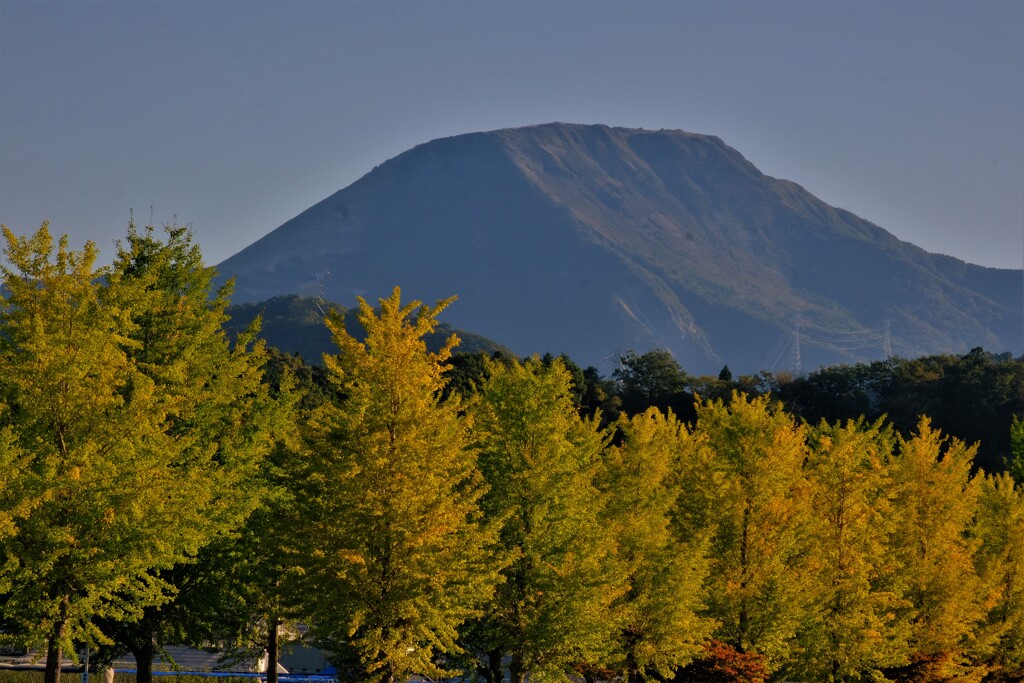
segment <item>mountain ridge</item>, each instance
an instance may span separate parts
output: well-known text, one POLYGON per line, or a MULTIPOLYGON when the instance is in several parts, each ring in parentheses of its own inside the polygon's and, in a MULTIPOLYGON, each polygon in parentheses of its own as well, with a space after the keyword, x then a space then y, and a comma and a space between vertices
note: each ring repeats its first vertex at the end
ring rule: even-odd
POLYGON ((594 125, 556 123, 455 136, 423 143, 379 165, 359 180, 310 208, 218 266, 223 274, 237 276, 236 300, 256 301, 280 294, 324 294, 334 301, 353 301, 356 295, 385 296, 396 283, 415 298, 461 297, 450 310, 450 323, 505 343, 519 353, 565 352, 589 365, 627 349, 668 348, 687 367, 707 371, 726 362, 738 370, 757 371, 770 346, 803 327, 806 365, 876 359, 887 350, 878 338, 887 328, 890 350, 904 356, 963 351, 978 346, 1020 353, 1021 305, 1020 271, 985 268, 923 250, 844 210, 825 204, 795 182, 768 177, 720 138, 681 131, 650 131, 594 125), (875 339, 875 348, 850 348, 875 339))

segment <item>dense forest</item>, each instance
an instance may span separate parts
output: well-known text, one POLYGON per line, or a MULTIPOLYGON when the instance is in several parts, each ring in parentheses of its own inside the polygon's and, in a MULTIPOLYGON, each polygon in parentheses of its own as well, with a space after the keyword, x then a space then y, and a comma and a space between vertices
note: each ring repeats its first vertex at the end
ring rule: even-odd
POLYGON ((376 305, 322 316, 334 348, 318 366, 265 346, 256 319, 238 334, 226 330, 230 285, 213 292, 213 276, 186 230, 130 229, 111 266, 97 268, 95 247, 74 251, 44 228, 25 238, 7 231, 0 317, 0 618, 4 639, 40 649, 49 683, 60 680, 59 657, 85 643, 99 650, 98 665, 130 650, 146 683, 161 648, 173 644, 269 652, 272 683, 278 649, 299 634, 329 652, 341 679, 386 683, 461 675, 490 683, 558 680, 791 681, 1013 681, 1024 677, 1024 489, 1019 482, 1024 456, 1021 362, 983 352, 824 369, 805 377, 689 377, 666 352, 627 353, 609 378, 558 357, 520 359, 499 350, 457 354, 457 335, 438 340, 438 317, 451 302, 403 302, 399 289, 376 305))

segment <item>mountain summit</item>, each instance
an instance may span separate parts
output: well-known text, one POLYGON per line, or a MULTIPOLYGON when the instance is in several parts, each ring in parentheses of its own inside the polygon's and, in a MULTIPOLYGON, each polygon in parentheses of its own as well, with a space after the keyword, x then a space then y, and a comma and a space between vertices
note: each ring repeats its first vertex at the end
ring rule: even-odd
POLYGON ((400 284, 406 296, 431 301, 457 293, 459 301, 446 311, 446 322, 497 339, 519 353, 565 352, 581 364, 597 364, 626 350, 669 349, 689 372, 716 372, 724 363, 744 372, 876 359, 891 353, 904 356, 965 351, 973 347, 1022 352, 1022 272, 985 268, 929 253, 844 210, 827 205, 795 183, 766 176, 719 138, 671 130, 653 131, 558 123, 451 137, 422 144, 382 164, 356 182, 294 218, 218 266, 223 276, 236 276, 235 301, 252 302, 283 294, 317 295, 349 305, 360 294, 372 302, 400 284))

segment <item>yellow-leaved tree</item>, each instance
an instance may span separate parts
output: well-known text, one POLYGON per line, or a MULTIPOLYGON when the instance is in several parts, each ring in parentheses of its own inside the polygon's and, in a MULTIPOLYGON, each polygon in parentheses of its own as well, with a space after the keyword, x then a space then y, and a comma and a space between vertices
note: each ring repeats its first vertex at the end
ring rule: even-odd
POLYGON ((495 535, 483 522, 478 503, 485 487, 470 440, 469 425, 456 398, 442 401, 443 364, 457 340, 453 335, 439 353, 428 352, 423 338, 437 326, 436 317, 451 300, 430 307, 415 302, 403 305, 397 287, 389 298, 380 300, 380 314, 360 298, 358 320, 367 333, 363 342, 348 334, 340 317, 327 318, 339 354, 325 357, 326 369, 345 397, 338 405, 324 406, 311 418, 306 437, 309 452, 297 478, 297 504, 304 525, 295 534, 295 562, 302 575, 302 603, 320 639, 328 643, 338 661, 354 657, 359 678, 390 683, 405 680, 414 673, 434 678, 447 674, 437 656, 458 653, 459 626, 478 612, 493 591, 502 564, 492 554, 495 535))
POLYGON ((707 452, 696 456, 704 471, 691 473, 693 490, 681 492, 683 497, 693 497, 697 504, 681 500, 680 508, 688 513, 676 518, 683 536, 711 533, 707 615, 721 622, 715 636, 740 652, 765 655, 768 666, 776 670, 788 658, 795 643, 795 635, 811 604, 807 585, 799 578, 806 558, 808 541, 807 490, 802 470, 807 454, 804 429, 765 396, 751 399, 735 392, 728 404, 718 401, 698 403, 694 434, 707 452))
POLYGON ((546 364, 534 357, 524 363, 489 361, 486 377, 472 406, 482 470, 490 487, 481 504, 490 519, 501 525, 500 543, 513 559, 483 619, 474 626, 471 641, 484 673, 492 683, 503 681, 506 661, 511 682, 564 680, 570 672, 607 663, 612 656, 619 631, 615 602, 625 589, 625 572, 615 553, 615 538, 602 517, 609 497, 594 485, 606 439, 596 420, 581 419, 572 398, 570 376, 560 358, 546 364))
POLYGON ((979 637, 981 648, 975 657, 992 668, 991 681, 1024 680, 1024 486, 1016 484, 1008 472, 993 476, 987 476, 981 481, 977 519, 974 532, 980 541, 976 563, 988 597, 986 601, 987 616, 979 637))
POLYGON ((823 422, 810 431, 810 451, 806 469, 810 490, 811 539, 810 560, 805 580, 813 588, 814 606, 800 627, 800 650, 792 669, 802 678, 838 683, 878 676, 881 669, 905 663, 909 625, 897 615, 905 604, 898 583, 899 566, 889 552, 897 524, 892 503, 896 493, 891 471, 895 440, 891 430, 880 422, 849 421, 843 425, 823 422))
POLYGON ((621 627, 614 669, 621 671, 627 683, 637 683, 652 677, 671 678, 676 669, 685 665, 696 656, 716 625, 715 621, 701 616, 705 595, 703 584, 708 574, 707 533, 683 538, 674 534, 671 524, 672 514, 681 493, 679 471, 696 445, 686 427, 670 411, 667 416, 652 408, 631 418, 621 417, 618 423, 622 443, 607 450, 599 482, 609 499, 605 517, 615 536, 619 558, 628 572, 628 589, 617 605, 621 627))
POLYGON ((977 448, 952 438, 947 439, 923 417, 915 433, 908 438, 898 438, 898 455, 891 470, 897 494, 893 506, 897 525, 889 552, 898 565, 898 576, 906 606, 899 614, 908 621, 910 661, 905 671, 928 680, 981 680, 984 670, 973 670, 968 656, 985 616, 985 590, 974 563, 978 540, 973 534, 980 482, 972 473, 972 464, 977 448))

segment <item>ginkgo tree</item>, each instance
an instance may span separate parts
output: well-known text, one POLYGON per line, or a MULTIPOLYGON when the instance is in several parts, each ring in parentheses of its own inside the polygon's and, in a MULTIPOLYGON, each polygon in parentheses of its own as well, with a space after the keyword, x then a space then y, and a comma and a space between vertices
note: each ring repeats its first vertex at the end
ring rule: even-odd
MULTIPOLYGON (((4 588, 3 615, 29 644, 46 645, 46 683, 59 680, 61 654, 76 642, 107 643, 97 620, 128 622, 139 619, 146 608, 166 602, 175 591, 160 572, 191 558, 213 537, 245 517, 222 486, 245 480, 245 472, 257 465, 262 441, 224 426, 246 421, 248 401, 260 395, 259 355, 250 357, 244 343, 229 351, 224 337, 214 339, 225 352, 211 359, 196 329, 177 329, 191 339, 181 345, 208 362, 195 364, 146 351, 170 340, 162 329, 146 341, 146 314, 184 315, 183 296, 155 302, 156 281, 148 277, 125 277, 122 270, 96 266, 97 250, 91 242, 79 251, 71 249, 66 235, 55 241, 45 223, 35 234, 23 238, 4 227, 6 265, 2 266, 4 296, 0 303, 0 421, 7 443, 23 460, 14 487, 34 494, 31 508, 13 508, 13 528, 0 541, 0 587, 4 588), (217 419, 198 419, 212 410, 217 419)), ((222 320, 215 308, 202 324, 213 330, 222 320)))
POLYGON ((985 477, 981 482, 974 532, 981 541, 975 561, 989 597, 986 601, 987 615, 978 640, 982 646, 979 658, 1001 674, 1003 678, 992 676, 993 680, 1021 680, 1024 676, 1024 487, 1015 483, 1008 473, 985 477))
MULTIPOLYGON (((17 532, 19 520, 24 518, 33 508, 37 500, 36 492, 26 488, 26 481, 23 472, 31 463, 31 458, 22 450, 10 428, 4 426, 0 431, 0 545, 17 532)), ((0 596, 7 594, 10 590, 9 573, 14 566, 0 567, 0 596)), ((17 558, 6 556, 1 559, 8 563, 17 563, 17 558)), ((0 416, 7 409, 0 403, 0 416)))
POLYGON ((594 485, 607 436, 599 428, 597 419, 580 419, 572 398, 569 373, 559 358, 545 364, 536 358, 524 362, 488 362, 487 375, 471 407, 482 470, 490 487, 480 503, 488 517, 501 525, 500 544, 512 559, 484 619, 474 625, 471 641, 492 683, 502 680, 505 660, 511 682, 561 680, 576 668, 600 666, 611 659, 619 629, 615 602, 626 590, 626 570, 615 553, 615 538, 602 516, 609 496, 594 485))
POLYGON ((302 605, 318 636, 339 658, 349 652, 362 679, 391 683, 404 680, 414 673, 435 677, 446 673, 435 657, 458 652, 458 629, 492 595, 501 565, 492 552, 496 536, 483 520, 477 503, 485 488, 476 460, 466 419, 456 397, 442 400, 444 362, 458 339, 453 335, 439 352, 428 352, 423 337, 437 327, 436 316, 451 300, 430 307, 415 301, 403 305, 397 287, 389 298, 380 300, 379 314, 364 300, 360 300, 358 318, 367 335, 360 342, 346 331, 340 316, 326 320, 339 352, 324 358, 330 376, 344 395, 342 402, 319 408, 308 425, 306 463, 296 474, 298 506, 303 525, 295 534, 294 563, 301 575, 302 605))
POLYGON ((898 438, 897 456, 893 463, 892 474, 896 494, 893 500, 894 517, 897 523, 890 550, 891 561, 896 562, 905 606, 898 614, 909 623, 910 670, 925 672, 935 680, 969 675, 973 667, 968 654, 985 619, 985 589, 974 563, 980 540, 973 533, 980 489, 980 475, 971 472, 977 445, 969 446, 958 439, 945 437, 923 417, 914 433, 909 438, 898 438))
POLYGON ((631 418, 620 417, 618 425, 622 443, 607 450, 599 481, 608 496, 606 519, 615 536, 619 558, 628 572, 628 589, 617 605, 621 627, 618 643, 619 657, 615 667, 623 672, 626 683, 637 683, 652 677, 670 678, 674 671, 697 656, 716 625, 713 620, 699 616, 704 606, 704 584, 708 571, 706 533, 682 539, 672 532, 672 512, 681 493, 678 474, 683 461, 696 447, 689 430, 670 412, 666 415, 652 408, 631 418))
MULTIPOLYGON (((204 547, 213 536, 237 530, 265 494, 266 457, 276 441, 290 433, 288 400, 275 400, 261 380, 266 356, 262 343, 252 342, 255 326, 233 341, 223 330, 232 283, 214 289, 215 269, 206 266, 187 226, 166 226, 163 240, 152 225, 140 230, 132 222, 106 277, 110 294, 126 298, 116 303, 130 313, 133 324, 127 334, 133 344, 125 348, 130 361, 152 381, 163 402, 166 429, 178 445, 179 456, 174 468, 180 484, 195 496, 194 504, 180 512, 179 536, 191 536, 191 546, 204 547)), ((217 615, 201 615, 205 603, 213 610, 211 588, 224 582, 208 580, 210 551, 198 565, 192 559, 158 575, 171 586, 170 602, 145 607, 141 619, 105 624, 120 646, 136 657, 138 683, 151 681, 153 657, 167 644, 188 643, 199 645, 211 638, 217 615)))
POLYGON ((896 493, 891 471, 895 439, 891 430, 880 422, 849 421, 843 425, 823 422, 810 431, 810 449, 806 470, 810 491, 811 538, 810 561, 807 582, 812 588, 815 606, 801 624, 798 664, 794 667, 803 677, 835 683, 859 680, 905 661, 909 625, 897 616, 905 605, 899 583, 899 567, 889 552, 897 525, 893 503, 896 493))
POLYGON ((715 636, 743 653, 764 654, 771 669, 778 669, 790 655, 797 631, 809 606, 808 586, 799 578, 808 543, 807 492, 802 466, 808 454, 804 429, 767 397, 748 398, 735 392, 728 404, 718 401, 698 403, 694 435, 700 442, 700 451, 693 456, 702 468, 690 471, 693 490, 684 490, 683 496, 700 502, 681 501, 680 508, 695 507, 677 518, 678 531, 684 535, 711 533, 707 615, 721 621, 715 636))

